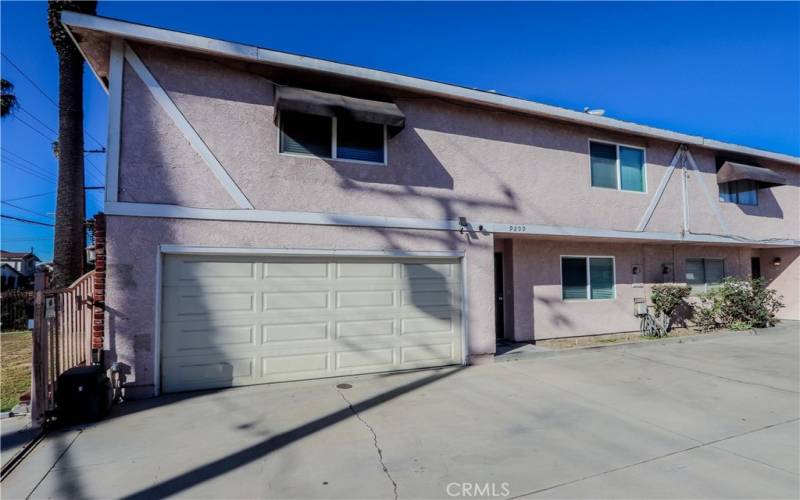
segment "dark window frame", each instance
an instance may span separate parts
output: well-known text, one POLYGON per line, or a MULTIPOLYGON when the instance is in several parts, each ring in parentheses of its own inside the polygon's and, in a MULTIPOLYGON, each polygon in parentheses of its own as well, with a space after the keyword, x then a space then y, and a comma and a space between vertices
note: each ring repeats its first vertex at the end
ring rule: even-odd
POLYGON ((561 301, 612 301, 617 299, 616 260, 615 256, 601 255, 561 255, 559 259, 560 284, 561 288, 561 301), (584 297, 574 297, 566 298, 564 295, 564 261, 568 259, 583 260, 586 274, 586 293, 584 297), (592 293, 593 289, 591 273, 591 263, 592 259, 611 260, 611 285, 613 293, 612 297, 604 298, 592 298, 592 293))
POLYGON ((278 117, 278 154, 283 155, 310 158, 308 157, 330 160, 376 166, 388 166, 388 133, 386 125, 373 124, 382 128, 382 141, 383 149, 381 162, 345 158, 339 156, 338 147, 338 138, 339 120, 335 117, 330 117, 331 125, 330 139, 331 143, 330 147, 331 155, 327 156, 284 151, 284 125, 283 121, 285 112, 281 112, 278 117))

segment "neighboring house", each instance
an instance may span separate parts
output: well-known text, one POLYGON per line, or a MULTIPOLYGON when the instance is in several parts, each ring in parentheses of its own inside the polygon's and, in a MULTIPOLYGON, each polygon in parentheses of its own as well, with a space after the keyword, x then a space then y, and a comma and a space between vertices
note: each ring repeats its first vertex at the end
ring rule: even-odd
POLYGON ((4 291, 9 290, 23 288, 30 282, 25 276, 10 265, 6 263, 2 263, 0 266, 0 290, 4 291))
POLYGON ((41 260, 31 252, 9 252, 4 250, 0 250, 0 265, 7 267, 16 272, 16 275, 4 269, 3 274, 4 284, 7 277, 17 283, 13 288, 18 288, 28 286, 32 281, 37 265, 41 260))
POLYGON ((492 361, 497 337, 525 342, 638 330, 633 303, 646 298, 652 283, 687 282, 700 291, 727 276, 763 275, 786 299, 780 317, 800 319, 800 158, 629 123, 486 92, 119 21, 66 12, 62 16, 102 85, 110 90, 107 185, 107 359, 131 367, 125 383, 129 398, 162 392, 487 361, 492 361))

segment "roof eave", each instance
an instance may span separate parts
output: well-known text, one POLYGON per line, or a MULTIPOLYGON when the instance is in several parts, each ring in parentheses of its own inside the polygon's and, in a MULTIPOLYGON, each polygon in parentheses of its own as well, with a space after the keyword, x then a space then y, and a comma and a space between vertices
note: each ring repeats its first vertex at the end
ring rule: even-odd
MULTIPOLYGON (((101 32, 114 37, 194 51, 219 56, 346 77, 380 85, 527 114, 657 139, 778 161, 800 166, 800 157, 753 148, 633 123, 602 116, 598 116, 536 102, 448 84, 340 63, 318 59, 185 33, 96 16, 66 11, 62 12, 62 22, 72 37, 71 28, 79 28, 101 32)), ((93 66, 93 71, 105 88, 105 83, 93 66)), ((92 61, 86 58, 91 66, 92 61)))

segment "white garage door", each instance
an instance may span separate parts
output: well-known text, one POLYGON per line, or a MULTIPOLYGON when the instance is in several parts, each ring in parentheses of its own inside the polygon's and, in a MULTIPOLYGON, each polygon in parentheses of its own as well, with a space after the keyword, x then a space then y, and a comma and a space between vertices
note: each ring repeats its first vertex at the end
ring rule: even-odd
POLYGON ((161 353, 162 387, 165 392, 209 388, 458 364, 462 361, 461 306, 461 266, 457 259, 396 259, 208 256, 170 255, 164 258, 163 275, 161 353))

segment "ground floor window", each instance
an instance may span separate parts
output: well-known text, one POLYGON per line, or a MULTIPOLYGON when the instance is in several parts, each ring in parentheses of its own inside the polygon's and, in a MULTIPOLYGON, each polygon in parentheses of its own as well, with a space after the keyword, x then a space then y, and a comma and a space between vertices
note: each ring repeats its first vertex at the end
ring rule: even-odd
POLYGON ((686 283, 691 286, 694 292, 704 292, 721 283, 724 277, 724 260, 720 259, 703 259, 694 258, 686 260, 686 268, 685 275, 686 283))
POLYGON ((615 299, 615 284, 614 257, 573 256, 562 256, 561 263, 562 299, 567 300, 591 299, 589 300, 615 299))

